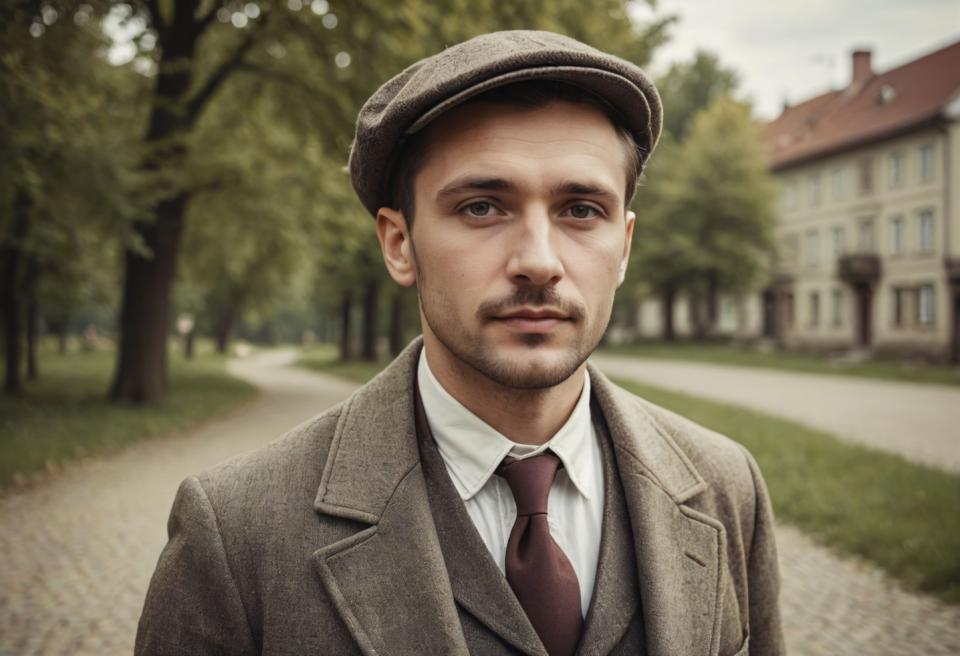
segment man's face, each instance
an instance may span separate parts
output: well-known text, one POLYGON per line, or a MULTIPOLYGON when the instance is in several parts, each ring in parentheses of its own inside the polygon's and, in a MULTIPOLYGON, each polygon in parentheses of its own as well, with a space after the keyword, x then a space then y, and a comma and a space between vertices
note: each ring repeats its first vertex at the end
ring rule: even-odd
POLYGON ((476 102, 454 110, 430 125, 426 159, 415 179, 415 215, 412 250, 428 352, 458 367, 465 365, 505 387, 529 389, 551 387, 572 376, 597 346, 609 320, 615 291, 625 271, 634 220, 624 209, 626 151, 610 122, 599 110, 586 105, 558 102, 534 109, 476 102))

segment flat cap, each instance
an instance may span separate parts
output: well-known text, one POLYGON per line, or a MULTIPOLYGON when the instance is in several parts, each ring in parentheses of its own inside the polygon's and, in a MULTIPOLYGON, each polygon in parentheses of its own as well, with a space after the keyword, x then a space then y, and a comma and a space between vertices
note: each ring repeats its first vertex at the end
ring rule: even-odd
POLYGON ((360 110, 349 162, 352 183, 363 205, 375 216, 379 208, 390 205, 390 178, 398 152, 406 139, 425 127, 443 113, 472 97, 496 87, 528 80, 554 80, 573 84, 601 98, 617 112, 639 146, 641 165, 645 165, 659 138, 662 120, 662 105, 655 86, 641 68, 627 61, 600 51, 569 37, 545 31, 516 30, 491 33, 475 37, 415 63, 384 84, 371 96, 360 110))

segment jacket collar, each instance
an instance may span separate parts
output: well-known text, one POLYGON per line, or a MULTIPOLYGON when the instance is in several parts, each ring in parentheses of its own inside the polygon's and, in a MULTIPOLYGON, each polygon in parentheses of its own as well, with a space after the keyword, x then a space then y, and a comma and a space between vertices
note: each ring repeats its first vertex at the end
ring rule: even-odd
MULTIPOLYGON (((416 439, 413 388, 422 338, 417 338, 381 373, 353 395, 342 407, 314 505, 316 512, 359 522, 367 527, 318 550, 313 556, 319 573, 343 619, 364 653, 467 653, 428 500, 416 439)), ((648 652, 652 656, 675 654, 707 656, 717 653, 724 529, 718 521, 683 505, 706 489, 706 483, 680 448, 635 397, 612 384, 598 369, 589 364, 593 392, 609 428, 634 534, 648 652)))
MULTIPOLYGON (((347 400, 341 412, 314 505, 316 511, 376 525, 398 483, 419 461, 414 422, 412 387, 422 345, 422 337, 417 337, 389 366, 347 400)), ((593 390, 619 449, 677 504, 683 503, 704 490, 707 486, 694 466, 669 435, 662 431, 634 396, 614 385, 593 364, 587 364, 593 390)))

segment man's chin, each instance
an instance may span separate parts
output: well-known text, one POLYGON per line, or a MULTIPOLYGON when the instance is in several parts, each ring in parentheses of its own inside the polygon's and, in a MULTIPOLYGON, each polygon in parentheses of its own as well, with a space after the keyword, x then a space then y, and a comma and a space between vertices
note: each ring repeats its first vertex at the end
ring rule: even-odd
POLYGON ((521 347, 502 349, 495 358, 479 358, 479 362, 473 362, 474 366, 484 375, 502 386, 518 389, 543 389, 553 387, 563 382, 576 372, 585 358, 581 358, 569 349, 562 350, 551 348, 537 348, 533 350, 521 347))

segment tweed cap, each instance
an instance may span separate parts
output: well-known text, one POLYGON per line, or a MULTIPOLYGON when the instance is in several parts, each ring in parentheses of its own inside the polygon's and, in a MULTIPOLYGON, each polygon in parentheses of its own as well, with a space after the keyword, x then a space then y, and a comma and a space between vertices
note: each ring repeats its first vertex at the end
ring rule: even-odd
POLYGON ((573 84, 599 97, 615 110, 639 145, 641 165, 645 165, 659 138, 662 120, 662 106, 657 90, 648 76, 636 65, 598 50, 569 37, 549 32, 516 30, 485 34, 456 45, 415 63, 384 84, 369 98, 360 111, 349 161, 351 180, 363 205, 375 216, 379 208, 389 205, 390 178, 398 152, 406 139, 422 129, 443 113, 472 97, 496 87, 527 80, 554 80, 573 84))

